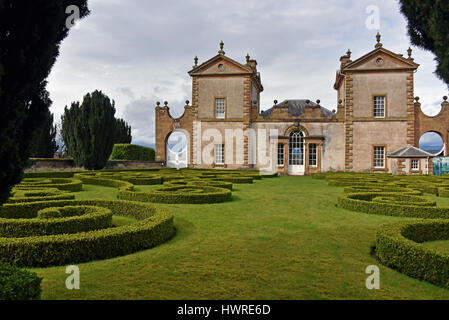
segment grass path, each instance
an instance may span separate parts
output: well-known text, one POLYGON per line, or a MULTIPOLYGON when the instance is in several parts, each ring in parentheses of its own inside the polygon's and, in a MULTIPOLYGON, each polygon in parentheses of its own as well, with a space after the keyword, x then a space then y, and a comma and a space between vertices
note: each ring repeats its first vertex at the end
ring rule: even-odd
MULTIPOLYGON (((370 254, 370 246, 374 245, 376 228, 383 224, 395 221, 401 218, 371 215, 335 208, 336 197, 342 193, 342 188, 327 186, 326 182, 305 177, 282 177, 258 181, 251 185, 236 185, 232 202, 208 205, 169 205, 175 215, 177 234, 172 240, 155 248, 119 258, 80 264, 81 276, 81 290, 71 291, 65 289, 65 266, 34 270, 43 278, 43 299, 449 299, 449 291, 408 277, 380 265, 370 254), (381 289, 372 291, 365 289, 365 267, 378 264, 381 271, 381 289)), ((79 199, 94 198, 115 199, 116 189, 85 185, 85 191, 76 194, 79 199)), ((439 203, 449 205, 449 199, 438 199, 439 203)))

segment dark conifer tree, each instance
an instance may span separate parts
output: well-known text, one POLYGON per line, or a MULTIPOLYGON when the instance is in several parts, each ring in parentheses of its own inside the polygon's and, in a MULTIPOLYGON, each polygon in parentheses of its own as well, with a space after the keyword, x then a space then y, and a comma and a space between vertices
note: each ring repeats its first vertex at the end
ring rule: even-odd
POLYGON ((87 0, 0 0, 0 155, 0 204, 4 203, 9 196, 11 187, 21 181, 23 169, 28 158, 31 137, 48 110, 48 106, 37 102, 40 93, 44 92, 48 75, 58 56, 60 43, 68 34, 70 25, 66 23, 70 15, 65 12, 70 5, 78 6, 80 19, 88 14, 87 0))
POLYGON ((117 119, 116 122, 116 126, 114 143, 123 144, 128 144, 132 142, 131 127, 122 119, 117 119))
POLYGON ((417 46, 429 51, 435 54, 437 63, 437 67, 436 74, 449 85, 449 0, 400 0, 400 6, 402 14, 408 19, 408 32, 412 43, 417 46))
POLYGON ((66 108, 62 120, 62 135, 69 155, 72 156, 76 164, 90 170, 96 170, 104 168, 110 156, 114 144, 116 123, 115 114, 115 103, 100 91, 96 91, 91 94, 87 94, 84 98, 82 104, 78 102, 73 102, 70 108, 66 108))
POLYGON ((47 107, 47 111, 46 111, 41 123, 39 125, 32 136, 31 140, 30 151, 30 157, 37 158, 53 158, 55 153, 58 148, 56 141, 56 125, 53 124, 53 115, 48 108, 51 106, 52 102, 49 98, 49 93, 45 89, 35 100, 35 102, 47 107))

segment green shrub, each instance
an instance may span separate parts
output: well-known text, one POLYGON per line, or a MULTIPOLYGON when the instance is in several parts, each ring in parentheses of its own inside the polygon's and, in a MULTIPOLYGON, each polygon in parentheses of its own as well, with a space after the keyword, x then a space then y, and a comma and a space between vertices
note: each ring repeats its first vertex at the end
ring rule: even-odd
POLYGON ((40 299, 42 290, 41 289, 41 283, 42 279, 35 274, 6 264, 0 263, 0 300, 36 300, 40 299))
POLYGON ((155 161, 155 153, 154 149, 142 146, 130 144, 115 144, 111 153, 110 160, 126 160, 149 161, 155 161))

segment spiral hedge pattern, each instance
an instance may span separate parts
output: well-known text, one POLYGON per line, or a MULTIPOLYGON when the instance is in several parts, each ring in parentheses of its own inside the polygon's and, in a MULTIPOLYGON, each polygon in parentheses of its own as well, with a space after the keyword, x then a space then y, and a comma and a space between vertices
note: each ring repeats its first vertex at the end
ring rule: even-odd
POLYGON ((344 187, 344 194, 338 198, 337 206, 346 209, 371 214, 417 218, 421 219, 406 220, 382 226, 376 233, 376 255, 383 264, 409 276, 435 284, 449 289, 449 254, 439 250, 426 247, 422 243, 428 241, 449 240, 449 207, 443 207, 437 206, 436 201, 425 198, 423 194, 429 194, 441 197, 449 197, 449 177, 423 176, 400 176, 372 174, 339 173, 317 174, 314 178, 327 180, 329 185, 344 187))

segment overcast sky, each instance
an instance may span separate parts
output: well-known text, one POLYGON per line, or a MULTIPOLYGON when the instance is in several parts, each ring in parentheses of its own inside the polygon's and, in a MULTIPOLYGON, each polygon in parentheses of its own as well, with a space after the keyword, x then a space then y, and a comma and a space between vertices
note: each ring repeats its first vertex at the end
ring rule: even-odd
MULTIPOLYGON (((182 115, 185 100, 191 100, 191 80, 187 73, 193 65, 193 58, 197 55, 201 63, 216 55, 220 40, 224 41, 226 55, 243 63, 248 52, 257 62, 265 90, 262 94, 262 111, 270 108, 275 100, 307 98, 312 100, 321 99, 321 104, 329 109, 336 109, 337 101, 336 92, 333 88, 335 73, 339 66, 339 59, 350 47, 353 60, 374 49, 376 30, 367 28, 366 21, 370 15, 366 11, 368 6, 375 5, 380 9, 380 31, 385 48, 405 55, 410 43, 406 30, 406 21, 400 13, 397 1, 327 0, 173 0, 89 0, 90 15, 73 28, 61 47, 60 56, 51 73, 48 87, 53 103, 52 111, 58 121, 65 105, 80 100, 86 93, 99 89, 116 101, 117 116, 122 117, 132 125, 133 143, 150 145, 154 143, 154 108, 157 101, 168 101, 173 116, 182 115)), ((424 111, 431 115, 438 113, 443 96, 448 94, 447 86, 434 75, 435 65, 432 54, 413 47, 415 61, 421 65, 415 79, 415 95, 420 96, 424 111)))

